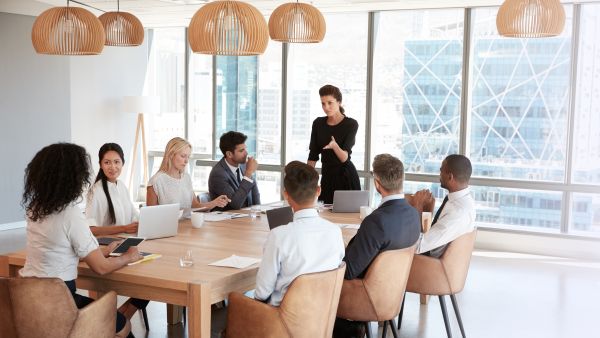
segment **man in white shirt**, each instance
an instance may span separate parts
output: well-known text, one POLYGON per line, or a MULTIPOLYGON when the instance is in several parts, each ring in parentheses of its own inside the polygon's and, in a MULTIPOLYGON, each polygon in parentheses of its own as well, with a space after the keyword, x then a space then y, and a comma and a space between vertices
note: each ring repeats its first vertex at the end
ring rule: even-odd
POLYGON ((339 267, 344 256, 344 244, 340 227, 324 219, 320 218, 314 206, 320 192, 318 184, 319 175, 311 166, 298 161, 294 161, 285 166, 284 191, 284 196, 294 212, 294 218, 291 223, 274 228, 270 232, 264 248, 262 260, 258 271, 256 283, 255 298, 275 306, 279 306, 291 282, 299 275, 335 269, 339 267))
MULTIPOLYGON (((446 249, 448 243, 466 233, 473 231, 476 216, 475 207, 475 202, 469 187, 469 180, 472 172, 472 168, 470 160, 466 156, 454 154, 446 157, 442 163, 440 170, 440 179, 441 187, 448 190, 449 194, 445 197, 443 202, 433 218, 431 229, 424 233, 418 249, 418 253, 429 255, 433 257, 440 257, 446 249)), ((415 194, 415 201, 413 205, 417 206, 417 209, 426 209, 426 207, 421 208, 418 206, 423 206, 428 204, 432 207, 435 202, 429 191, 420 191, 415 194)))

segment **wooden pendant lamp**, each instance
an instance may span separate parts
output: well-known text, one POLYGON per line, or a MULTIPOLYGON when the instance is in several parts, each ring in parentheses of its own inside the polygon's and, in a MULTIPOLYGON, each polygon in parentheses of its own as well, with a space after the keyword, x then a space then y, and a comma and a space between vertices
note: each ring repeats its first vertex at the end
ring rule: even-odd
POLYGON ((296 2, 294 3, 286 3, 276 8, 270 16, 268 25, 271 39, 282 42, 295 43, 317 43, 323 41, 326 31, 326 25, 325 20, 321 12, 316 8, 309 4, 296 2))
POLYGON ((77 7, 69 7, 69 3, 67 0, 67 7, 56 7, 46 10, 37 17, 33 25, 31 36, 33 46, 37 53, 55 55, 93 55, 100 54, 103 50, 105 39, 104 30, 101 23, 95 15, 85 9, 77 7))
POLYGON ((506 0, 499 9, 496 20, 496 23, 499 34, 506 37, 531 38, 550 37, 560 35, 563 30, 565 22, 565 13, 564 9, 558 0, 506 0))
POLYGON ((254 6, 240 1, 223 0, 208 3, 202 6, 192 17, 188 30, 188 40, 191 48, 194 53, 217 55, 234 55, 238 56, 263 54, 266 49, 269 38, 267 25, 263 16, 254 6))
POLYGON ((144 30, 141 22, 137 17, 129 13, 120 11, 120 1, 118 0, 117 3, 117 12, 107 12, 103 14, 98 18, 103 25, 106 37, 105 45, 110 46, 120 46, 124 47, 133 46, 138 46, 142 44, 144 39, 144 30))

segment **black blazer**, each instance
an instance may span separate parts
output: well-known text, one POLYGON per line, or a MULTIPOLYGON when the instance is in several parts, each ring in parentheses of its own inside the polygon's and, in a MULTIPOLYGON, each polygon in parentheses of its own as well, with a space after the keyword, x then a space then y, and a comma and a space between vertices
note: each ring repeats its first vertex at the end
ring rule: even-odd
POLYGON ((379 253, 388 250, 400 249, 412 246, 418 239, 420 235, 420 219, 418 211, 408 204, 405 199, 394 199, 386 202, 374 211, 363 220, 359 229, 346 248, 344 261, 346 262, 346 266, 345 279, 362 278, 373 260, 379 253))
MULTIPOLYGON (((210 173, 208 183, 210 196, 211 200, 221 195, 227 195, 231 201, 225 208, 214 208, 217 210, 224 210, 239 209, 253 205, 260 204, 260 196, 255 178, 253 184, 246 180, 242 179, 241 183, 238 183, 237 178, 227 165, 224 156, 218 163, 214 165, 210 173)), ((245 165, 239 165, 242 177, 245 172, 245 165)))

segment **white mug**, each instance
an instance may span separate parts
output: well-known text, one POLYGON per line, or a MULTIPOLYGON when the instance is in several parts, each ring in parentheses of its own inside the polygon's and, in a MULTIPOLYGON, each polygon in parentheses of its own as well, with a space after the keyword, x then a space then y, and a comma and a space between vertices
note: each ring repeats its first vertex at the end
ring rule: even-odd
POLYGON ((361 206, 360 209, 360 218, 361 220, 368 216, 373 210, 371 207, 367 206, 361 206))
POLYGON ((204 213, 198 212, 192 212, 191 219, 192 227, 197 228, 199 228, 203 226, 204 220, 204 213))

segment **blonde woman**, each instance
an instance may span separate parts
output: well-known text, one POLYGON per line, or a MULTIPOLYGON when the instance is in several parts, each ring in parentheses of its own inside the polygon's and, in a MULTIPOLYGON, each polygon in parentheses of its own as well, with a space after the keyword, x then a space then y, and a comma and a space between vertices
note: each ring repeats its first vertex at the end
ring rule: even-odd
POLYGON ((180 208, 187 209, 184 213, 183 217, 190 217, 190 213, 189 208, 194 208, 205 207, 209 209, 226 206, 230 201, 224 194, 206 203, 201 203, 194 193, 191 178, 185 169, 186 169, 192 150, 191 144, 183 138, 175 137, 168 142, 165 149, 163 159, 159 171, 151 177, 148 183, 147 192, 147 206, 163 204, 179 203, 180 208))

